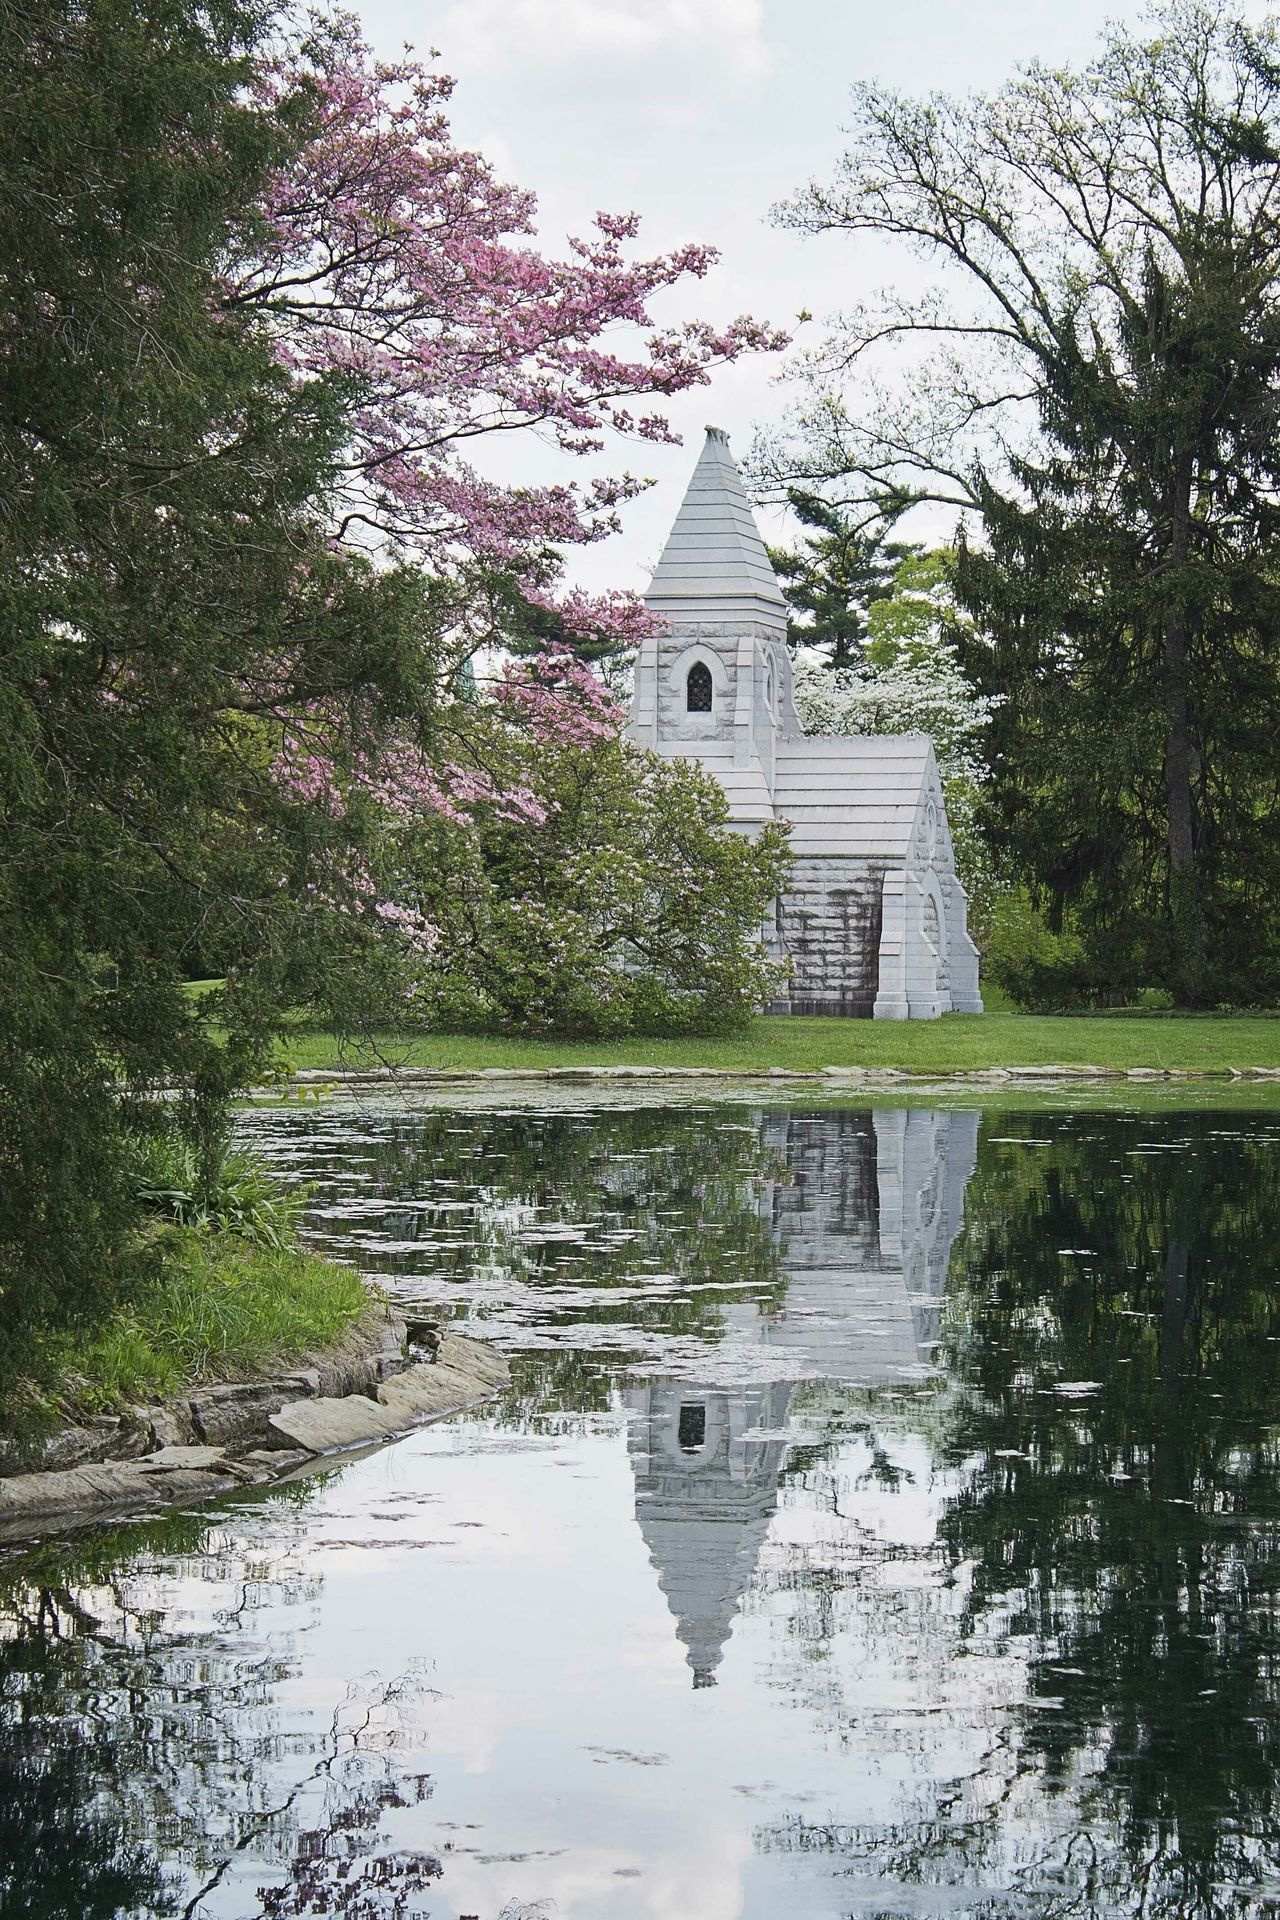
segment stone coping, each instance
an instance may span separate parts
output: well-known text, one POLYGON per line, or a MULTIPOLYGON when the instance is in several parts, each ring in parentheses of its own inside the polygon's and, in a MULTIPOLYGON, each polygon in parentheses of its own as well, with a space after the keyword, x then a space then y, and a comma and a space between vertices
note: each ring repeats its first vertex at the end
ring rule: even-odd
POLYGON ((46 1451, 64 1464, 0 1476, 0 1543, 30 1540, 44 1534, 216 1496, 236 1487, 276 1482, 331 1454, 383 1445, 419 1424, 476 1405, 509 1385, 508 1364, 483 1343, 446 1332, 435 1359, 415 1363, 406 1354, 406 1324, 387 1309, 379 1312, 340 1350, 307 1367, 275 1378, 202 1387, 160 1408, 134 1410, 133 1416, 90 1423, 55 1436, 46 1451))
POLYGON ((1055 1083, 1194 1081, 1280 1081, 1280 1067, 1210 1068, 1110 1067, 1088 1064, 1035 1064, 1018 1066, 962 1069, 910 1069, 848 1066, 807 1069, 637 1066, 626 1065, 531 1068, 436 1068, 416 1066, 301 1070, 277 1086, 252 1090, 244 1097, 271 1100, 288 1091, 463 1085, 487 1086, 516 1083, 716 1082, 777 1084, 783 1082, 834 1085, 987 1085, 1055 1083))

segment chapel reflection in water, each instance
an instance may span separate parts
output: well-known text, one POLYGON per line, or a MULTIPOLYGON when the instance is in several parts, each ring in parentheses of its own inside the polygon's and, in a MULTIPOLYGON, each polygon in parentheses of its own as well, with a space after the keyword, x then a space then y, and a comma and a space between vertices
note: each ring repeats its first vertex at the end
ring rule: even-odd
MULTIPOLYGON (((761 1209, 778 1245, 786 1292, 777 1311, 754 1310, 755 1338, 798 1375, 870 1388, 918 1379, 937 1347, 940 1309, 954 1242, 962 1226, 965 1189, 976 1165, 978 1112, 881 1109, 762 1115, 762 1129, 779 1175, 762 1189, 761 1209)), ((785 1431, 794 1379, 758 1380, 768 1356, 751 1355, 756 1380, 738 1386, 659 1377, 625 1390, 636 1517, 697 1687, 711 1686, 777 1506, 779 1482, 795 1435, 785 1431)), ((738 1310, 738 1331, 753 1323, 753 1310, 738 1310)))
POLYGON ((509 1403, 331 1477, 130 1540, 123 1531, 11 1561, 0 1600, 0 1912, 171 1913, 168 1875, 185 1874, 179 1907, 233 1855, 245 1877, 207 1911, 238 1920, 269 1881, 272 1913, 395 1910, 388 1893, 448 1908, 462 1853, 438 1809, 448 1793, 537 1909, 563 1856, 566 1876, 597 1867, 620 1901, 579 1907, 651 1917, 635 1862, 665 1886, 688 1864, 661 1821, 680 1815, 751 1920, 818 1915, 1273 1920, 1280 1898, 1280 1288, 1280 1115, 1271 1112, 1000 1111, 972 1112, 754 1109, 742 1104, 691 1111, 369 1118, 343 1163, 341 1115, 271 1116, 315 1166, 331 1156, 329 1237, 379 1272, 379 1246, 427 1270, 402 1225, 432 1207, 449 1227, 430 1249, 441 1299, 492 1319, 525 1375, 509 1403), (527 1471, 540 1497, 488 1533, 507 1583, 515 1703, 494 1684, 492 1654, 449 1661, 444 1623, 482 1612, 474 1494, 527 1471), (582 1561, 564 1556, 572 1525, 633 1607, 624 1655, 608 1609, 527 1604, 549 1587, 577 1604, 582 1561), (407 1656, 392 1678, 350 1691, 344 1622, 373 1608, 407 1656), (575 1802, 559 1714, 587 1698, 588 1782, 575 1802), (441 1732, 446 1687, 460 1695, 459 1725, 497 1728, 481 1768, 441 1732), (447 1538, 438 1472, 449 1460, 460 1475, 447 1538), (344 1729, 369 1721, 377 1742, 358 1752, 344 1729))

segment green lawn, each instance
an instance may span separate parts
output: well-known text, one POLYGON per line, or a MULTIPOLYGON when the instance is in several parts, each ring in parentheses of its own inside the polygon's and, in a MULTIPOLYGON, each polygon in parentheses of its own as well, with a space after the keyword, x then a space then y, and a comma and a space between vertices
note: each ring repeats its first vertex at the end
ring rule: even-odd
POLYGON ((606 1065, 637 1065, 761 1070, 842 1067, 895 1068, 924 1073, 1029 1065, 1172 1068, 1210 1070, 1280 1066, 1280 1018, 1170 1015, 1042 1016, 995 1011, 981 1016, 949 1015, 937 1021, 894 1023, 853 1020, 760 1017, 743 1033, 726 1038, 547 1041, 477 1036, 381 1036, 372 1047, 342 1042, 325 1032, 299 1031, 288 1040, 287 1059, 293 1069, 348 1069, 380 1064, 446 1069, 606 1065))

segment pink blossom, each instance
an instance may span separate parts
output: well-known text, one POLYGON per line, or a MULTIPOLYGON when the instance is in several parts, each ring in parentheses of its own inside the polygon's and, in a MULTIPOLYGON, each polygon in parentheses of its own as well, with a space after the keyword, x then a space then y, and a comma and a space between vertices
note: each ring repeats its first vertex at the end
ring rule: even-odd
POLYGON ((547 258, 530 243, 537 207, 532 195, 500 181, 482 156, 453 146, 445 110, 454 82, 412 58, 386 64, 373 58, 353 17, 341 16, 314 36, 304 57, 284 61, 259 76, 259 99, 268 108, 301 87, 311 101, 312 133, 300 154, 268 183, 257 244, 227 264, 226 299, 233 307, 260 311, 272 331, 280 362, 299 383, 337 373, 355 380, 361 399, 336 501, 340 529, 367 525, 436 556, 470 554, 520 568, 551 544, 595 539, 616 525, 616 508, 640 483, 605 479, 587 487, 506 488, 481 478, 464 456, 469 443, 490 433, 537 425, 573 452, 595 453, 609 430, 657 441, 674 437, 662 412, 633 413, 628 403, 640 396, 669 396, 706 382, 714 366, 785 344, 785 336, 748 318, 718 329, 700 321, 655 327, 649 303, 669 287, 707 274, 716 250, 691 243, 651 257, 628 257, 640 227, 634 212, 601 212, 590 234, 570 239, 564 259, 547 258))
POLYGON ((567 650, 542 652, 529 661, 508 661, 494 696, 506 715, 536 740, 550 744, 584 746, 618 734, 624 717, 622 706, 587 665, 567 650))

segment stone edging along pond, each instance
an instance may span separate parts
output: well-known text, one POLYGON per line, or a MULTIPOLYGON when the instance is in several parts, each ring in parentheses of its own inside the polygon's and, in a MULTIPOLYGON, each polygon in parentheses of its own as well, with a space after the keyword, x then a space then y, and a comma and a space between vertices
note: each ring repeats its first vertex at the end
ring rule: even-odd
POLYGON ((130 1414, 91 1421, 55 1435, 45 1447, 43 1469, 0 1474, 0 1542, 25 1539, 64 1527, 212 1497, 237 1486, 272 1482, 326 1454, 385 1443, 422 1422, 473 1406, 510 1384, 507 1363, 480 1342, 446 1333, 435 1361, 407 1358, 407 1325, 387 1308, 373 1311, 342 1345, 311 1365, 268 1379, 200 1386, 160 1407, 132 1409, 130 1414))
POLYGON ((874 1085, 955 1083, 979 1085, 1113 1081, 1249 1080, 1280 1081, 1280 1067, 1211 1068, 1105 1067, 1094 1065, 1037 1064, 973 1069, 909 1069, 860 1067, 828 1067, 812 1069, 637 1066, 572 1066, 525 1068, 446 1068, 381 1066, 368 1068, 299 1070, 276 1085, 252 1090, 251 1098, 278 1098, 283 1091, 296 1093, 459 1084, 490 1085, 503 1082, 610 1083, 630 1080, 668 1082, 708 1081, 874 1085))

